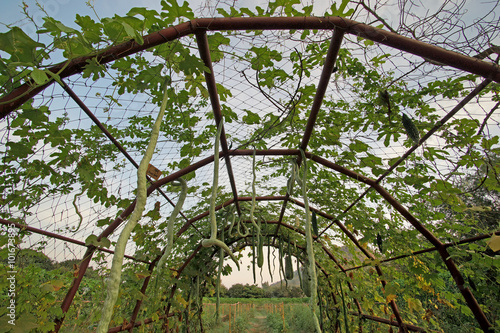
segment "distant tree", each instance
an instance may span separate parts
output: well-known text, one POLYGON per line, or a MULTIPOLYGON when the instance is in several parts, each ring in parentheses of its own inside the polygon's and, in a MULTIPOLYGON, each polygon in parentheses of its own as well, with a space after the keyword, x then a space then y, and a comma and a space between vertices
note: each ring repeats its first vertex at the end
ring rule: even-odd
MULTIPOLYGON (((54 269, 60 269, 63 271, 70 272, 74 272, 79 268, 80 264, 81 261, 77 259, 71 259, 60 262, 54 264, 54 269)), ((84 275, 86 277, 96 278, 98 277, 98 273, 92 267, 88 267, 84 275)))
POLYGON ((17 258, 16 262, 18 266, 22 268, 30 265, 34 265, 46 270, 50 270, 54 269, 54 265, 50 259, 44 253, 31 249, 21 249, 17 254, 17 258))
POLYGON ((220 286, 220 297, 227 297, 228 295, 228 288, 222 284, 220 286))
POLYGON ((291 287, 289 291, 289 297, 293 297, 296 298, 300 297, 304 297, 305 295, 301 288, 299 287, 293 286, 295 287, 291 287))
POLYGON ((256 285, 248 285, 248 283, 245 287, 245 294, 247 298, 260 298, 264 297, 264 290, 256 285))
POLYGON ((236 284, 232 286, 228 289, 227 295, 228 297, 241 298, 261 298, 265 296, 264 290, 256 285, 250 285, 248 284, 244 285, 240 284, 236 284))
POLYGON ((230 297, 237 298, 244 297, 244 288, 243 284, 238 284, 235 284, 228 289, 227 296, 230 297))

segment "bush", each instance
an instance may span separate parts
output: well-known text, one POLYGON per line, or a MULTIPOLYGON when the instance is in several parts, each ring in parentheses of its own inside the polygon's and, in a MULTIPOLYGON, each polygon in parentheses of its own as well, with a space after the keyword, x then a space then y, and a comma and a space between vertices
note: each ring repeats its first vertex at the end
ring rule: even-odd
POLYGON ((302 333, 314 332, 315 328, 312 313, 308 306, 302 305, 304 306, 292 306, 290 310, 288 315, 285 313, 286 324, 291 326, 287 330, 291 332, 302 333))
POLYGON ((283 327, 283 322, 282 317, 280 313, 269 313, 266 318, 266 323, 269 329, 269 332, 274 333, 279 333, 284 332, 283 327))

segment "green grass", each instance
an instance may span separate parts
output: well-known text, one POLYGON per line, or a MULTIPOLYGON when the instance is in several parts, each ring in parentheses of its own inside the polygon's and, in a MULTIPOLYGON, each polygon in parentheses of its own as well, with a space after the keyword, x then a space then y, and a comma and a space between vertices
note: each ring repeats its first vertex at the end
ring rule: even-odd
MULTIPOLYGON (((227 307, 220 320, 217 324, 215 317, 215 307, 211 307, 210 309, 206 309, 203 313, 202 317, 204 329, 208 332, 213 333, 225 333, 229 331, 229 318, 227 314, 227 307)), ((232 312, 231 319, 231 332, 237 333, 241 332, 245 332, 249 325, 249 323, 254 317, 254 310, 246 309, 237 314, 236 318, 234 318, 234 312, 232 312)), ((233 304, 231 303, 224 303, 227 304, 233 304)))

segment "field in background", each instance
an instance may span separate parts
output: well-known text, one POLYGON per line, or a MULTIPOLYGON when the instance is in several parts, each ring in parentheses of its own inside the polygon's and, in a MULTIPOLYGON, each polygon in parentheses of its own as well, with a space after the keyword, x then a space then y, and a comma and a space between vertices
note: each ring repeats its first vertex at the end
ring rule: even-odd
POLYGON ((307 303, 309 298, 260 298, 256 299, 242 298, 221 298, 220 311, 220 319, 219 323, 216 322, 215 315, 216 309, 215 298, 204 298, 204 310, 203 314, 204 326, 207 331, 212 333, 225 332, 233 333, 240 332, 268 332, 272 333, 277 332, 311 332, 313 329, 310 311, 307 303))

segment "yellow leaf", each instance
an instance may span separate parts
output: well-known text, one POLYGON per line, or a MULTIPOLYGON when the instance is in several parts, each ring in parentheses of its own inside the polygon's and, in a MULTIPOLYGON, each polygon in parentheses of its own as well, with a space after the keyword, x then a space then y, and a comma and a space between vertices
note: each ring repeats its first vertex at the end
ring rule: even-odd
POLYGON ((386 303, 390 303, 392 300, 396 299, 397 296, 394 294, 390 294, 386 296, 386 303))
POLYGON ((408 307, 413 314, 413 311, 419 312, 422 310, 423 310, 421 301, 410 297, 407 299, 408 307))
POLYGON ((188 303, 183 297, 178 294, 176 297, 176 300, 184 307, 185 307, 189 304, 188 303))
POLYGON ((484 212, 489 212, 491 211, 491 207, 487 206, 475 206, 467 208, 466 207, 465 211, 484 212))
POLYGON ((51 284, 54 289, 54 291, 58 291, 62 286, 63 288, 64 282, 60 280, 55 280, 51 281, 51 284))
POLYGON ((489 242, 488 241, 488 246, 495 252, 499 251, 500 249, 500 236, 493 234, 489 242))
POLYGON ((138 277, 136 278, 143 279, 147 277, 150 276, 150 273, 148 272, 138 272, 134 274, 138 277))

